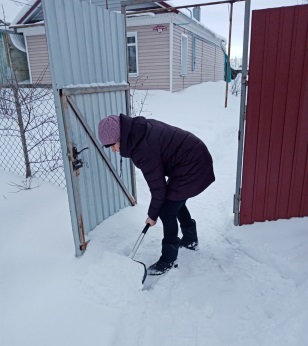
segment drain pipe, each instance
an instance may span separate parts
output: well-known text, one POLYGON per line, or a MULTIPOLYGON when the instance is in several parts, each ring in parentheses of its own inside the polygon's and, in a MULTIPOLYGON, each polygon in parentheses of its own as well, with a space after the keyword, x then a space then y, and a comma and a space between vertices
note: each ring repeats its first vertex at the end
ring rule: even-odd
POLYGON ((227 107, 228 95, 228 88, 229 78, 230 64, 230 60, 231 42, 232 26, 233 8, 233 1, 230 1, 231 5, 229 21, 229 32, 228 51, 227 65, 226 74, 226 85, 225 104, 225 108, 227 107))

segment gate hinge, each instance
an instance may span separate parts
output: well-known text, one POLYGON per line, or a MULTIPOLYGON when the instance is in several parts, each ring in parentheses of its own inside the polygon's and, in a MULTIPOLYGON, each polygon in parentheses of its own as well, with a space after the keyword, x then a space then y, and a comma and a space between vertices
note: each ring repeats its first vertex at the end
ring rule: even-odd
POLYGON ((243 115, 243 120, 246 121, 247 117, 247 105, 245 105, 243 115))
POLYGON ((239 211, 239 207, 241 199, 241 190, 240 188, 239 194, 235 194, 234 196, 233 209, 233 213, 238 213, 239 211))

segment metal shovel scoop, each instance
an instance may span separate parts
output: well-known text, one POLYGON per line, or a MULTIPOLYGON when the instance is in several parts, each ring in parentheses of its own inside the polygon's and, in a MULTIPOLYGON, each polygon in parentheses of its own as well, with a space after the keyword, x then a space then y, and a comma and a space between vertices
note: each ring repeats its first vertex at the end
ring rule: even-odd
POLYGON ((150 226, 150 224, 146 224, 146 225, 138 238, 129 256, 129 258, 130 258, 136 262, 137 262, 143 265, 144 267, 144 273, 142 281, 142 285, 144 283, 147 276, 147 269, 145 264, 139 261, 134 260, 135 255, 143 240, 145 235, 147 232, 150 226))

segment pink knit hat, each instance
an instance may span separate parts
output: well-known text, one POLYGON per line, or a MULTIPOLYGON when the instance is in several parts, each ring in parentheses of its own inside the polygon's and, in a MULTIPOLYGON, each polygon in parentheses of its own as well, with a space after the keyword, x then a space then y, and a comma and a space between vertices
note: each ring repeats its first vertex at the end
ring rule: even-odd
POLYGON ((114 144, 118 142, 120 142, 120 120, 119 116, 115 115, 109 115, 108 117, 101 120, 98 125, 98 135, 100 140, 103 145, 107 145, 114 144))

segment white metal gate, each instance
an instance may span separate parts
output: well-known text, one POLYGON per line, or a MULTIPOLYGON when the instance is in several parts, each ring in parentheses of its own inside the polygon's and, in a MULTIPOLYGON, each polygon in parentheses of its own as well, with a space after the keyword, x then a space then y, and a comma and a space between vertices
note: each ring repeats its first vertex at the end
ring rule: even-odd
POLYGON ((52 80, 64 162, 75 247, 77 256, 84 252, 87 244, 86 235, 105 219, 126 206, 135 204, 135 184, 134 169, 131 161, 123 158, 122 173, 120 178, 120 157, 102 148, 97 138, 97 126, 100 119, 111 114, 129 113, 129 86, 127 82, 126 47, 126 39, 124 18, 122 14, 107 11, 100 7, 78 0, 43 0, 43 6, 52 80))

